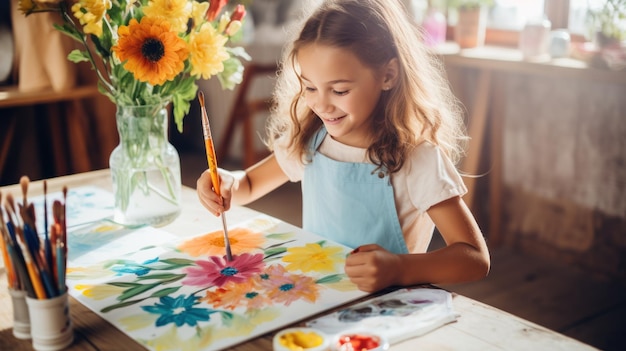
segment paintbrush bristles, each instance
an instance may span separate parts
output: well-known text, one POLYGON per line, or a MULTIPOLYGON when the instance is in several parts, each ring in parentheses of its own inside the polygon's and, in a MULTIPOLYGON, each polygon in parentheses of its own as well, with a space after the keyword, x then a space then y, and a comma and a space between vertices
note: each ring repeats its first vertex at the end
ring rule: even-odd
POLYGON ((23 198, 23 203, 24 207, 27 207, 27 196, 30 179, 29 180, 28 176, 22 176, 20 179, 20 185, 22 190, 23 198))

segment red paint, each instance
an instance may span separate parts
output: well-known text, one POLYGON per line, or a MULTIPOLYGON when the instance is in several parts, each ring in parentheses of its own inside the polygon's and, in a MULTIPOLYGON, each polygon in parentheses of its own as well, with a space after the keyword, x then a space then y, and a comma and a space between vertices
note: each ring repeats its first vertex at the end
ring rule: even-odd
POLYGON ((350 334, 346 335, 342 335, 338 340, 339 351, 365 351, 374 349, 380 346, 380 339, 375 336, 359 334, 350 334))

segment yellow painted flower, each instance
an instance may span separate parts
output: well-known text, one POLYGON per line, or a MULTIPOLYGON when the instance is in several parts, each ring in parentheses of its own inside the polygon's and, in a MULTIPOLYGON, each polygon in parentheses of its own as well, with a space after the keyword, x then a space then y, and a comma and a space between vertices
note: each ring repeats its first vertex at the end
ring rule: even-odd
POLYGON ((287 249, 287 253, 281 261, 289 263, 285 268, 289 271, 299 270, 303 272, 315 271, 318 272, 334 272, 336 265, 344 262, 344 250, 340 247, 333 246, 325 247, 315 243, 309 243, 302 247, 292 247, 287 249))
MULTIPOLYGON (((181 244, 178 249, 195 257, 202 256, 223 256, 225 253, 225 245, 223 235, 223 231, 220 230, 196 237, 181 244)), ((234 228, 229 231, 229 238, 232 254, 237 255, 255 250, 262 246, 265 241, 265 237, 261 234, 246 228, 234 228)))
POLYGON ((79 280, 94 279, 106 277, 116 274, 100 265, 92 265, 94 266, 80 267, 67 267, 67 275, 68 279, 75 280, 79 280))
POLYGON ((188 21, 191 17, 192 11, 192 3, 187 0, 152 0, 144 8, 144 14, 149 17, 161 17, 166 19, 170 24, 173 31, 180 32, 185 32, 187 29, 187 25, 188 21))
POLYGON ((78 284, 74 286, 74 289, 81 291, 84 296, 96 300, 100 300, 119 295, 123 292, 125 288, 111 285, 107 284, 103 285, 96 285, 78 284))
POLYGON ((149 314, 142 313, 142 314, 133 315, 122 318, 118 321, 124 328, 124 330, 128 331, 132 331, 139 330, 144 328, 153 326, 157 319, 159 315, 147 313, 149 314))
POLYGON ((111 8, 112 5, 111 0, 80 0, 72 6, 72 11, 74 15, 80 22, 84 26, 83 29, 86 34, 93 34, 99 37, 102 35, 102 21, 107 10, 111 8))
POLYGON ((224 46, 228 39, 216 31, 211 24, 206 23, 201 26, 200 31, 191 33, 190 38, 191 59, 192 67, 191 75, 200 76, 205 79, 207 79, 216 74, 224 70, 223 62, 229 58, 229 54, 224 46))
POLYGON ((177 76, 184 68, 184 61, 189 54, 185 41, 178 37, 176 33, 171 31, 169 23, 165 19, 145 16, 139 23, 135 18, 131 20, 128 26, 120 26, 118 30, 119 38, 118 44, 112 48, 122 62, 126 61, 124 68, 131 72, 137 80, 155 85, 159 85, 177 76))

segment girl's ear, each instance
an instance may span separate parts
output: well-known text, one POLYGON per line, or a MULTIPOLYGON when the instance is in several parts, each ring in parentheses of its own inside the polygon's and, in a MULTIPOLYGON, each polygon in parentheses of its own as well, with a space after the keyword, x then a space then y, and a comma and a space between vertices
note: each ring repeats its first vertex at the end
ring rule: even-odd
POLYGON ((399 78, 399 64, 397 58, 393 58, 387 63, 383 69, 383 73, 382 90, 386 91, 392 89, 396 85, 399 78))

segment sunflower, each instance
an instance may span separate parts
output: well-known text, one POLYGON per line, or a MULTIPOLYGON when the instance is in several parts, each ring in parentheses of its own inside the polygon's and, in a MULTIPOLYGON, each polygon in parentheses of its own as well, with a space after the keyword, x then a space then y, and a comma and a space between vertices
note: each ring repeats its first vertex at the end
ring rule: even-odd
POLYGON ((128 26, 120 26, 118 30, 119 37, 118 44, 111 48, 122 62, 126 61, 124 68, 133 73, 135 79, 155 85, 160 85, 167 81, 175 78, 184 68, 184 62, 189 55, 189 51, 184 40, 178 37, 176 33, 171 31, 169 22, 165 18, 144 16, 140 22, 132 18, 128 26))

